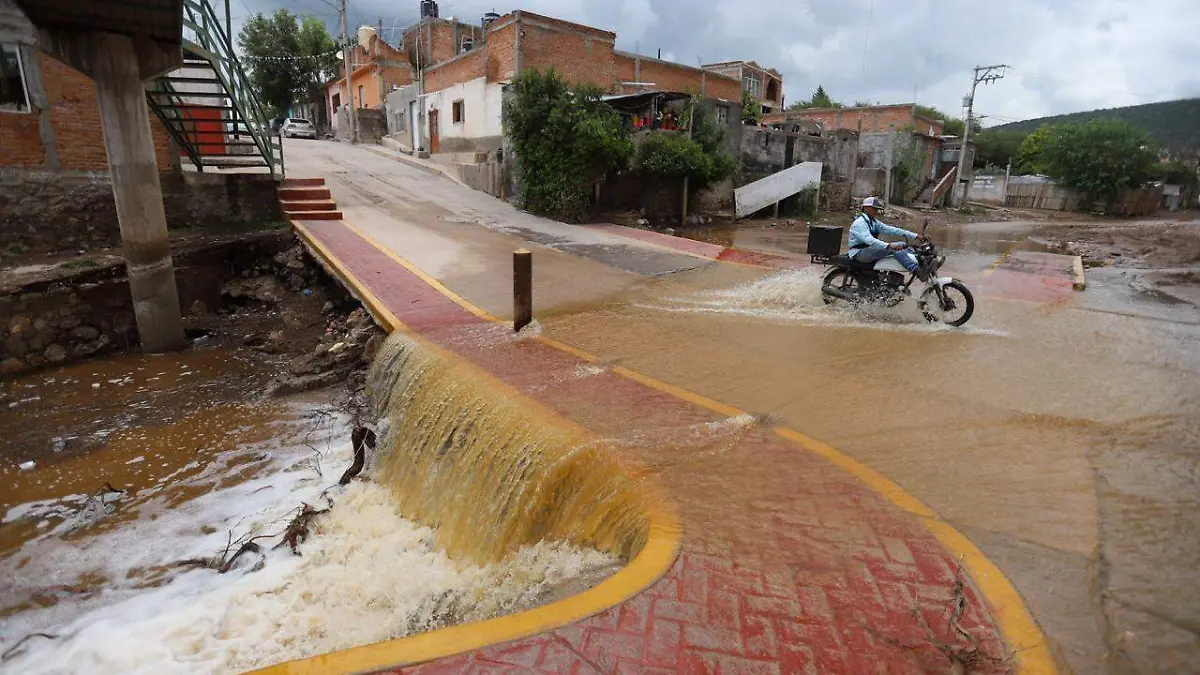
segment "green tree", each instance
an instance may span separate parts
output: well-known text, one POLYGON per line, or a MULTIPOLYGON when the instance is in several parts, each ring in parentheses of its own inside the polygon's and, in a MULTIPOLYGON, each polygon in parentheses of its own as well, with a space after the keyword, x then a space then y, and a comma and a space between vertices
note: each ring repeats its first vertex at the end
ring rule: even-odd
POLYGON ((1200 180, 1196 169, 1176 160, 1159 163, 1152 168, 1150 178, 1168 184, 1174 184, 1194 187, 1200 180))
POLYGON ((300 18, 298 39, 300 54, 307 59, 298 63, 299 77, 301 88, 309 100, 319 95, 321 86, 336 76, 338 60, 336 54, 337 45, 327 30, 325 22, 313 15, 305 15, 300 18))
POLYGON ((1009 161, 1016 161, 1022 143, 1028 134, 1024 132, 992 129, 985 129, 977 135, 972 134, 971 141, 976 145, 975 158, 975 166, 979 167, 994 166, 1006 166, 1009 161))
POLYGON ((307 97, 332 76, 336 65, 335 46, 322 21, 312 16, 298 17, 285 9, 280 9, 268 16, 257 12, 246 21, 238 35, 238 42, 250 71, 250 80, 261 101, 277 116, 285 115, 296 101, 307 97))
POLYGON ((1121 190, 1141 186, 1150 176, 1152 170, 1157 163, 1157 149, 1145 132, 1122 120, 1110 119, 1093 119, 1086 122, 1055 125, 1048 128, 1041 146, 1039 156, 1044 173, 1063 185, 1081 190, 1091 198, 1114 199, 1121 190))
POLYGON ((817 88, 809 101, 810 107, 820 108, 841 107, 839 103, 836 103, 827 93, 821 84, 817 88))
POLYGON ((688 123, 688 117, 693 114, 691 137, 684 133, 662 133, 649 135, 638 149, 634 164, 635 169, 648 175, 667 178, 689 178, 689 189, 695 190, 727 178, 736 169, 736 162, 724 148, 724 130, 720 128, 707 108, 694 99, 688 107, 695 113, 685 113, 682 119, 685 127, 688 123))
POLYGON ((965 124, 962 119, 951 116, 934 107, 917 104, 915 107, 917 115, 942 122, 943 126, 943 132, 945 135, 962 137, 965 128, 965 124))
POLYGON ((797 110, 811 108, 839 108, 843 107, 841 103, 832 99, 824 89, 822 85, 818 85, 812 96, 807 100, 795 102, 789 106, 789 110, 797 110))
POLYGON ((1048 138, 1055 130, 1055 125, 1044 125, 1036 130, 1028 134, 1023 140, 1018 149, 1014 171, 1023 174, 1046 174, 1044 151, 1048 138))
POLYGON ((742 95, 742 117, 743 123, 757 124, 761 118, 762 108, 761 104, 757 98, 752 95, 749 91, 743 90, 742 95))
POLYGON ((513 143, 521 185, 524 209, 568 221, 578 221, 587 214, 591 186, 608 172, 626 167, 633 152, 632 141, 617 112, 601 100, 601 90, 591 86, 571 87, 553 69, 543 72, 530 68, 512 83, 512 96, 505 100, 503 108, 503 129, 513 143))

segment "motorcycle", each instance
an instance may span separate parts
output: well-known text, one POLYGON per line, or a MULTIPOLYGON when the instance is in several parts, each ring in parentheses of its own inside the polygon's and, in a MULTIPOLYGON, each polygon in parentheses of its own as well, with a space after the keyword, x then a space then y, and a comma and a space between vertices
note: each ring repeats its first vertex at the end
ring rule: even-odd
MULTIPOLYGON (((845 302, 854 305, 868 303, 891 307, 896 306, 912 295, 911 286, 918 275, 909 271, 892 255, 871 263, 860 263, 846 255, 840 254, 840 228, 838 228, 837 255, 830 256, 815 254, 811 256, 814 263, 831 265, 831 269, 824 275, 821 291, 824 302, 829 305, 845 302)), ((921 268, 928 273, 931 281, 918 298, 918 307, 928 322, 942 322, 952 326, 963 326, 971 317, 974 310, 974 300, 971 292, 962 282, 951 277, 936 276, 946 259, 944 255, 939 255, 936 245, 924 235, 928 227, 926 222, 916 243, 907 246, 914 253, 921 268)))

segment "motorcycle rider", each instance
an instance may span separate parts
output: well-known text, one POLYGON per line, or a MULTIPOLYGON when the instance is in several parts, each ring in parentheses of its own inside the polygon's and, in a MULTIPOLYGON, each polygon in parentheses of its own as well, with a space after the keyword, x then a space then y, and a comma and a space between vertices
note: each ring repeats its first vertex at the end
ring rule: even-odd
POLYGON ((928 283, 930 279, 929 274, 919 266, 916 256, 912 252, 907 250, 907 241, 890 243, 877 238, 883 235, 915 240, 919 238, 919 234, 884 223, 878 219, 884 209, 884 203, 880 198, 872 196, 865 198, 861 205, 861 213, 852 223, 849 233, 849 257, 861 263, 872 263, 891 255, 906 269, 915 274, 921 281, 928 283))

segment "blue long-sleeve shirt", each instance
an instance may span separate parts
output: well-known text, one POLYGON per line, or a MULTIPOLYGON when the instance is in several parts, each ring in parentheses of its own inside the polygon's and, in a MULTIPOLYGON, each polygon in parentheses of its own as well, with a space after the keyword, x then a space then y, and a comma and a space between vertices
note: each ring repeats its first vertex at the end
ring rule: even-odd
POLYGON ((884 223, 879 220, 870 218, 865 214, 860 214, 852 223, 849 233, 849 253, 852 257, 859 250, 877 245, 887 246, 887 242, 877 239, 881 235, 885 235, 910 239, 915 239, 919 236, 913 232, 884 223))

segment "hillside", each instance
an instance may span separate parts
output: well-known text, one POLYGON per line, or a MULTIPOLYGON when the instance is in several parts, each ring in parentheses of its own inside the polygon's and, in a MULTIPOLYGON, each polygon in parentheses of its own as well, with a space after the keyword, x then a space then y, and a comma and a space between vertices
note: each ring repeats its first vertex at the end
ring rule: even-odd
POLYGON ((1164 148, 1175 154, 1200 155, 1200 98, 1193 98, 1124 107, 1096 110, 1038 118, 991 127, 997 130, 1032 131, 1045 124, 1068 122, 1078 122, 1096 118, 1116 118, 1123 119, 1144 130, 1164 148))

